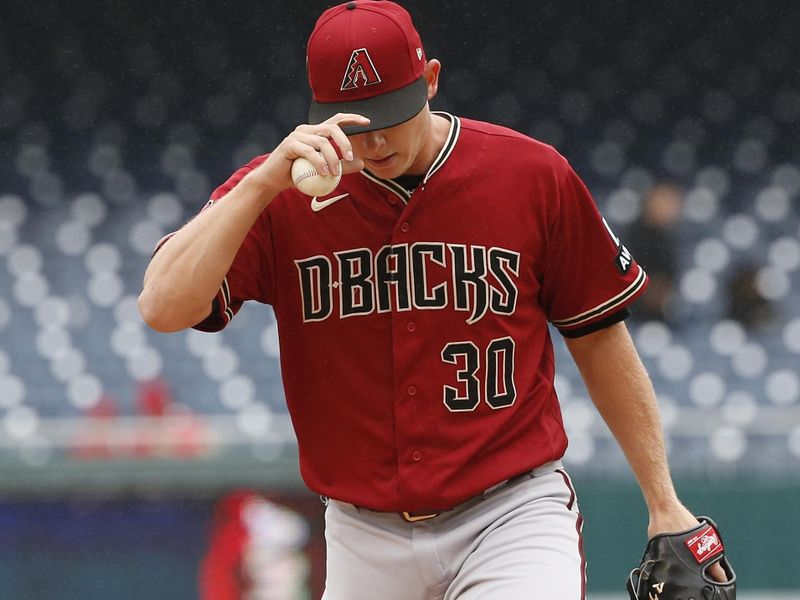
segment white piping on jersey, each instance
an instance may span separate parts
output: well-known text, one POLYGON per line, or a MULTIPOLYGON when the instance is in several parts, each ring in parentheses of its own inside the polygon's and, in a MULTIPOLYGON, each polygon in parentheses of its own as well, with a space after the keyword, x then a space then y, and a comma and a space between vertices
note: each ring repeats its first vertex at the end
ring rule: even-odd
POLYGON ((229 285, 227 281, 227 277, 224 277, 220 288, 223 306, 219 307, 222 309, 221 312, 226 319, 226 324, 232 320, 233 316, 233 312, 230 306, 230 294, 229 285))
POLYGON ((557 327, 562 327, 579 325, 587 322, 599 316, 614 310, 623 304, 644 286, 646 279, 646 274, 640 265, 637 265, 639 271, 637 276, 633 283, 620 293, 602 304, 573 317, 567 319, 550 321, 557 327))
POLYGON ((441 115, 450 120, 450 126, 445 143, 437 156, 423 180, 424 185, 430 178, 448 159, 454 148, 461 128, 460 119, 455 116, 445 112, 436 111, 431 114, 436 114, 441 115))
POLYGON ((170 232, 159 239, 155 246, 152 255, 151 253, 151 258, 159 251, 166 241, 167 241, 178 232, 170 232))
POLYGON ((406 205, 410 197, 409 192, 404 188, 392 180, 388 180, 377 177, 365 170, 361 170, 361 174, 377 184, 387 189, 397 195, 406 205))
MULTIPOLYGON (((430 178, 447 160, 455 147, 462 126, 458 117, 446 112, 440 111, 435 111, 431 113, 443 116, 451 122, 445 143, 423 179, 422 184, 426 184, 430 178)), ((380 178, 364 169, 361 174, 377 184, 387 189, 395 194, 406 204, 412 195, 404 188, 394 181, 380 178)))

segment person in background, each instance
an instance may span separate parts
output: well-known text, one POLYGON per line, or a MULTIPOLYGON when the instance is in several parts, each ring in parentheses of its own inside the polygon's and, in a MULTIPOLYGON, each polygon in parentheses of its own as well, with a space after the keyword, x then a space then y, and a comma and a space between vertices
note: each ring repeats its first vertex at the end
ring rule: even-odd
POLYGON ((639 219, 631 227, 626 237, 628 247, 637 260, 646 270, 650 279, 648 290, 631 310, 633 317, 639 320, 658 320, 671 323, 674 319, 674 297, 679 268, 677 250, 676 227, 681 217, 683 206, 683 192, 679 186, 671 182, 663 181, 653 186, 646 194, 639 219))
POLYGON ((201 600, 307 600, 310 596, 308 579, 310 567, 303 550, 309 535, 309 527, 303 517, 251 490, 233 490, 220 498, 215 506, 209 543, 200 565, 199 588, 201 600))
POLYGON ((774 322, 776 316, 776 309, 773 303, 760 292, 757 284, 758 268, 751 264, 744 264, 737 267, 730 276, 727 282, 727 296, 726 317, 740 323, 746 330, 756 332, 764 329, 774 322))

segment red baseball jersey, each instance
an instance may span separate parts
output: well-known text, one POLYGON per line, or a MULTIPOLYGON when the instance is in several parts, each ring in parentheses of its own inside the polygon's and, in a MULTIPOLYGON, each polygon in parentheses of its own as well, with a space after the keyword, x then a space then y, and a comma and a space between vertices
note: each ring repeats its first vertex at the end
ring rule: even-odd
MULTIPOLYGON (((547 323, 566 333, 600 325, 633 301, 645 288, 646 276, 601 217, 587 189, 563 157, 551 147, 502 127, 438 113, 450 120, 449 138, 414 193, 366 172, 343 176, 339 187, 327 197, 311 199, 293 188, 278 195, 254 224, 221 287, 211 316, 196 328, 207 331, 221 330, 248 299, 273 305, 278 324, 283 383, 298 442, 302 477, 309 487, 320 494, 380 511, 422 511, 447 509, 497 483, 563 455, 568 444, 554 387, 554 355, 547 323)), ((215 191, 208 205, 226 201, 226 193, 267 157, 260 155, 215 191)))

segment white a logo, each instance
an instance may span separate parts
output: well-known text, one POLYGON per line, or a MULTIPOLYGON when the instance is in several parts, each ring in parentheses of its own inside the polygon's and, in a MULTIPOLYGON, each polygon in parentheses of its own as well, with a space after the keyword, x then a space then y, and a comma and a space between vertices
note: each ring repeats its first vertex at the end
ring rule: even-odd
POLYGON ((345 71, 341 87, 341 91, 353 89, 369 85, 380 83, 381 79, 366 48, 362 48, 353 51, 345 71))

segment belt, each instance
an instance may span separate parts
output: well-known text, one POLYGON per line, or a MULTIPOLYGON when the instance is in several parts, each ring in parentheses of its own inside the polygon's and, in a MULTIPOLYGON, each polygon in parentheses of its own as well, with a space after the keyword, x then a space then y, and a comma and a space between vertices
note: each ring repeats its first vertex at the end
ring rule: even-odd
MULTIPOLYGON (((448 512, 473 501, 478 501, 482 500, 493 493, 524 479, 534 476, 534 470, 530 470, 500 482, 491 486, 479 494, 467 500, 452 508, 443 510, 436 512, 400 512, 399 515, 405 522, 412 523, 430 520, 440 516, 443 512, 448 512)), ((381 511, 372 511, 375 512, 383 512, 381 511)))
MULTIPOLYGON (((561 461, 554 461, 530 470, 529 470, 500 482, 491 486, 480 493, 454 507, 434 512, 411 512, 405 511, 397 513, 403 521, 410 523, 421 522, 436 518, 442 514, 463 506, 468 503, 483 500, 488 496, 508 486, 527 478, 532 478, 537 476, 554 470, 561 467, 561 461)), ((359 510, 364 510, 384 514, 390 514, 391 511, 380 511, 352 504, 350 505, 359 510)), ((329 498, 325 496, 320 496, 323 503, 327 505, 329 498)))
MULTIPOLYGON (((465 501, 461 504, 476 500, 481 500, 493 493, 520 480, 533 476, 533 471, 526 471, 524 473, 502 481, 488 488, 479 494, 465 501)), ((403 512, 399 513, 403 520, 410 523, 428 520, 435 518, 443 513, 454 509, 452 508, 441 511, 430 513, 421 513, 403 512)))

